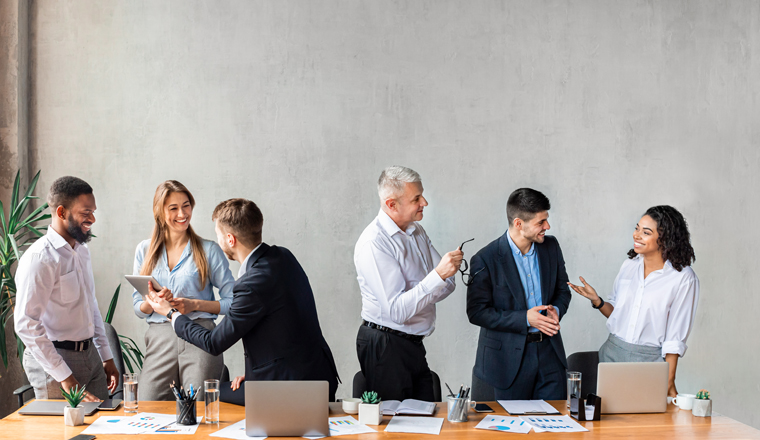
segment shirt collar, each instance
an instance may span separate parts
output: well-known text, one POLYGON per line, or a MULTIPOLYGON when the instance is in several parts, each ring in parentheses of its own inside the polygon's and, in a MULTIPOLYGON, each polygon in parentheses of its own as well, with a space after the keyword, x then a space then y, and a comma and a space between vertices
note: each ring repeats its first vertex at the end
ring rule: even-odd
MULTIPOLYGON (((61 235, 54 230, 52 226, 48 226, 47 233, 47 237, 48 241, 52 244, 55 249, 59 249, 69 244, 61 235)), ((75 241, 75 248, 78 244, 75 241)))
MULTIPOLYGON (((507 236, 510 247, 511 248, 513 253, 518 256, 522 256, 522 252, 521 251, 517 246, 512 239, 508 229, 507 234, 507 236)), ((535 243, 531 243, 531 246, 529 250, 525 255, 526 256, 530 256, 532 257, 535 251, 535 243)))
POLYGON ((399 227, 390 217, 390 216, 381 209, 377 217, 380 225, 390 236, 400 232, 408 235, 412 235, 416 229, 416 222, 412 222, 406 231, 402 231, 399 227))
POLYGON ((256 250, 260 247, 263 242, 263 241, 250 252, 241 264, 241 266, 238 273, 238 278, 242 277, 245 273, 247 269, 247 263, 250 258, 256 250))

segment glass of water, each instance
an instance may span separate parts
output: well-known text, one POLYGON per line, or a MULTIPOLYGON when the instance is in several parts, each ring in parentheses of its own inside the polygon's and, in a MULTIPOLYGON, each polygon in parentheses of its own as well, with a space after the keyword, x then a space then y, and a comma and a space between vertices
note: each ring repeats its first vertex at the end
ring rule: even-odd
POLYGON ((205 423, 219 423, 219 408, 220 390, 219 386, 220 382, 219 380, 204 380, 205 398, 205 423))
POLYGON ((138 383, 139 373, 124 373, 123 378, 124 412, 126 413, 138 413, 138 383))
POLYGON ((581 392, 581 372, 571 371, 567 371, 567 407, 570 408, 571 406, 571 397, 580 398, 581 392))

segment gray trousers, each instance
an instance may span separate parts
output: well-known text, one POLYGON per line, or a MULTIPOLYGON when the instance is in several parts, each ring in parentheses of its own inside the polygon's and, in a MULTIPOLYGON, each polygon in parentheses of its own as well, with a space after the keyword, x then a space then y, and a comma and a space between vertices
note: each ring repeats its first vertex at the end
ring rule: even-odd
POLYGON ((628 343, 611 334, 599 350, 599 362, 664 362, 662 355, 662 347, 657 347, 645 346, 628 343))
MULTIPOLYGON (((142 370, 139 378, 138 393, 139 400, 150 401, 157 401, 176 400, 169 386, 173 381, 188 391, 190 385, 199 390, 198 399, 204 399, 203 387, 204 381, 208 379, 219 379, 224 366, 223 355, 213 356, 190 343, 183 340, 176 335, 170 322, 150 324, 145 336, 146 352, 142 370)), ((216 327, 212 319, 200 318, 194 321, 207 329, 212 330, 216 327)))
MULTIPOLYGON (((86 385, 86 390, 90 393, 102 400, 109 399, 109 392, 107 386, 107 379, 100 356, 93 344, 91 342, 89 348, 82 352, 60 349, 56 349, 72 372, 77 381, 82 385, 86 385)), ((60 387, 60 383, 47 374, 28 348, 24 351, 23 366, 28 379, 35 392, 35 399, 63 399, 60 387)))

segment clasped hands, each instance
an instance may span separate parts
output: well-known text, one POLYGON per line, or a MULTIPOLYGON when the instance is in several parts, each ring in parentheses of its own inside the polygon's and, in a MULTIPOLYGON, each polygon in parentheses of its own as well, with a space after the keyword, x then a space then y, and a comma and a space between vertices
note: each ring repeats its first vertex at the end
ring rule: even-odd
POLYGON ((530 325, 548 336, 553 336, 557 334, 560 329, 559 322, 559 318, 557 310, 553 305, 542 305, 531 308, 527 312, 527 318, 530 325), (546 315, 542 315, 542 311, 546 311, 546 315))
POLYGON ((166 315, 172 308, 176 308, 181 314, 186 314, 196 309, 194 302, 194 300, 186 298, 175 298, 170 290, 165 287, 158 291, 154 290, 151 282, 149 282, 149 294, 144 298, 155 312, 162 315, 166 315))

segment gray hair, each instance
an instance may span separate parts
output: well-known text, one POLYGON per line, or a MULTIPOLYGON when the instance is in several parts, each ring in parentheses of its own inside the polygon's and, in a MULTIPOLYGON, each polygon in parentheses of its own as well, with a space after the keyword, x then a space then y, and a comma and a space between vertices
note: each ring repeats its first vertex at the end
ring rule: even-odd
POLYGON ((421 182, 421 177, 417 172, 409 168, 401 166, 390 166, 383 170, 378 180, 378 192, 381 202, 383 202, 392 197, 397 196, 404 192, 406 183, 412 183, 421 182))

